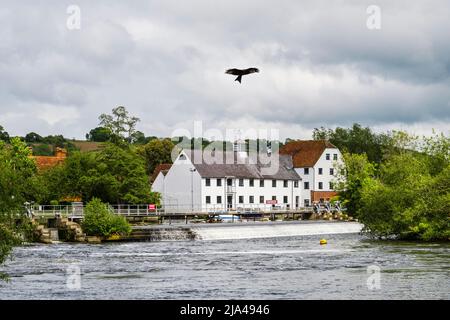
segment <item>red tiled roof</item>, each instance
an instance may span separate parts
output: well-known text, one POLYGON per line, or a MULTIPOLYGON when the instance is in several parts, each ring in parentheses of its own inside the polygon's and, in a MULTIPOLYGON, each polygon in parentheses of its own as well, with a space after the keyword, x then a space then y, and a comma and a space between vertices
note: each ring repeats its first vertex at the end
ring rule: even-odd
POLYGON ((304 167, 313 167, 323 153, 326 148, 337 148, 327 140, 297 140, 289 142, 280 148, 280 154, 287 154, 292 156, 293 164, 295 168, 304 167))
POLYGON ((162 170, 163 175, 167 175, 166 174, 169 170, 171 168, 172 164, 167 164, 167 163, 165 164, 159 164, 155 169, 150 179, 151 182, 153 182, 157 177, 160 171, 161 172, 162 170))
POLYGON ((61 148, 56 148, 55 152, 55 156, 31 156, 31 158, 35 160, 37 168, 40 170, 42 170, 54 167, 59 164, 64 162, 67 157, 67 152, 65 149, 61 148))

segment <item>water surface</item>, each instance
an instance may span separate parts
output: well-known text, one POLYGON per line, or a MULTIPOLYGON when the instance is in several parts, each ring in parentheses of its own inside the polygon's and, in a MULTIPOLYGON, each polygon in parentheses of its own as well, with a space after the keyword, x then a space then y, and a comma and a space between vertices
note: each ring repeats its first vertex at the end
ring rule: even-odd
POLYGON ((10 274, 11 282, 0 284, 0 299, 450 299, 450 246, 446 244, 437 244, 371 241, 358 234, 336 234, 326 236, 328 245, 319 246, 320 235, 230 240, 149 242, 94 245, 78 244, 29 245, 15 248, 13 261, 8 261, 2 270, 10 274), (81 290, 72 290, 67 287, 67 269, 71 266, 79 266, 81 273, 81 290), (371 265, 380 266, 380 289, 369 290, 367 283, 368 275, 367 268, 371 265))

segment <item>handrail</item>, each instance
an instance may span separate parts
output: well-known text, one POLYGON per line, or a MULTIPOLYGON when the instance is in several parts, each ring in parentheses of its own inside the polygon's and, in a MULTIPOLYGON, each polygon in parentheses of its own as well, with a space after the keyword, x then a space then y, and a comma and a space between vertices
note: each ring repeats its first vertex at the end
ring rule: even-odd
MULTIPOLYGON (((108 204, 108 208, 115 214, 126 216, 150 216, 176 214, 215 214, 232 213, 236 214, 251 213, 273 213, 277 212, 282 213, 320 212, 344 212, 347 208, 340 208, 340 210, 333 208, 330 209, 322 206, 316 209, 313 206, 292 208, 285 204, 275 206, 266 204, 238 204, 235 208, 226 209, 224 204, 209 204, 202 206, 195 206, 193 211, 190 204, 183 205, 175 204, 177 205, 156 206, 155 209, 150 209, 148 204, 108 204)), ((54 216, 58 214, 62 216, 79 217, 83 217, 85 206, 80 204, 75 206, 69 205, 33 205, 32 210, 33 214, 39 216, 54 216)))

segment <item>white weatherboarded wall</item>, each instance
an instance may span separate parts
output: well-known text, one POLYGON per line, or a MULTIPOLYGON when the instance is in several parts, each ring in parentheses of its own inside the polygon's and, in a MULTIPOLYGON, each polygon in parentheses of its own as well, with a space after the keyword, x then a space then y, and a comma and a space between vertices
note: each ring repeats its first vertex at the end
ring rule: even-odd
POLYGON ((194 168, 194 166, 187 156, 182 151, 166 175, 164 180, 165 188, 166 210, 176 211, 178 210, 187 211, 192 209, 192 201, 193 203, 194 211, 201 211, 201 177, 197 171, 192 172, 189 170, 194 168))
POLYGON ((157 192, 162 194, 164 190, 164 176, 162 172, 160 171, 152 184, 151 188, 152 192, 157 192))

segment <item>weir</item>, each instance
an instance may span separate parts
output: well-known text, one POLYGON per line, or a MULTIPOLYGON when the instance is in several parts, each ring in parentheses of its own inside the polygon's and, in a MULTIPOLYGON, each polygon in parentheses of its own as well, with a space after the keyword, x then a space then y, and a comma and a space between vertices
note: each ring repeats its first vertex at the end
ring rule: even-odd
POLYGON ((355 222, 333 222, 311 221, 303 221, 301 222, 275 222, 253 223, 225 224, 207 224, 191 226, 176 226, 170 227, 158 225, 154 226, 134 227, 130 236, 120 239, 123 241, 165 241, 188 240, 224 240, 279 237, 334 234, 359 233, 362 229, 362 224, 355 222))
POLYGON ((221 225, 194 227, 191 227, 192 231, 197 235, 197 239, 206 240, 217 240, 240 239, 263 238, 312 235, 331 234, 358 233, 362 230, 362 224, 355 222, 323 222, 289 222, 271 223, 257 224, 221 225))

